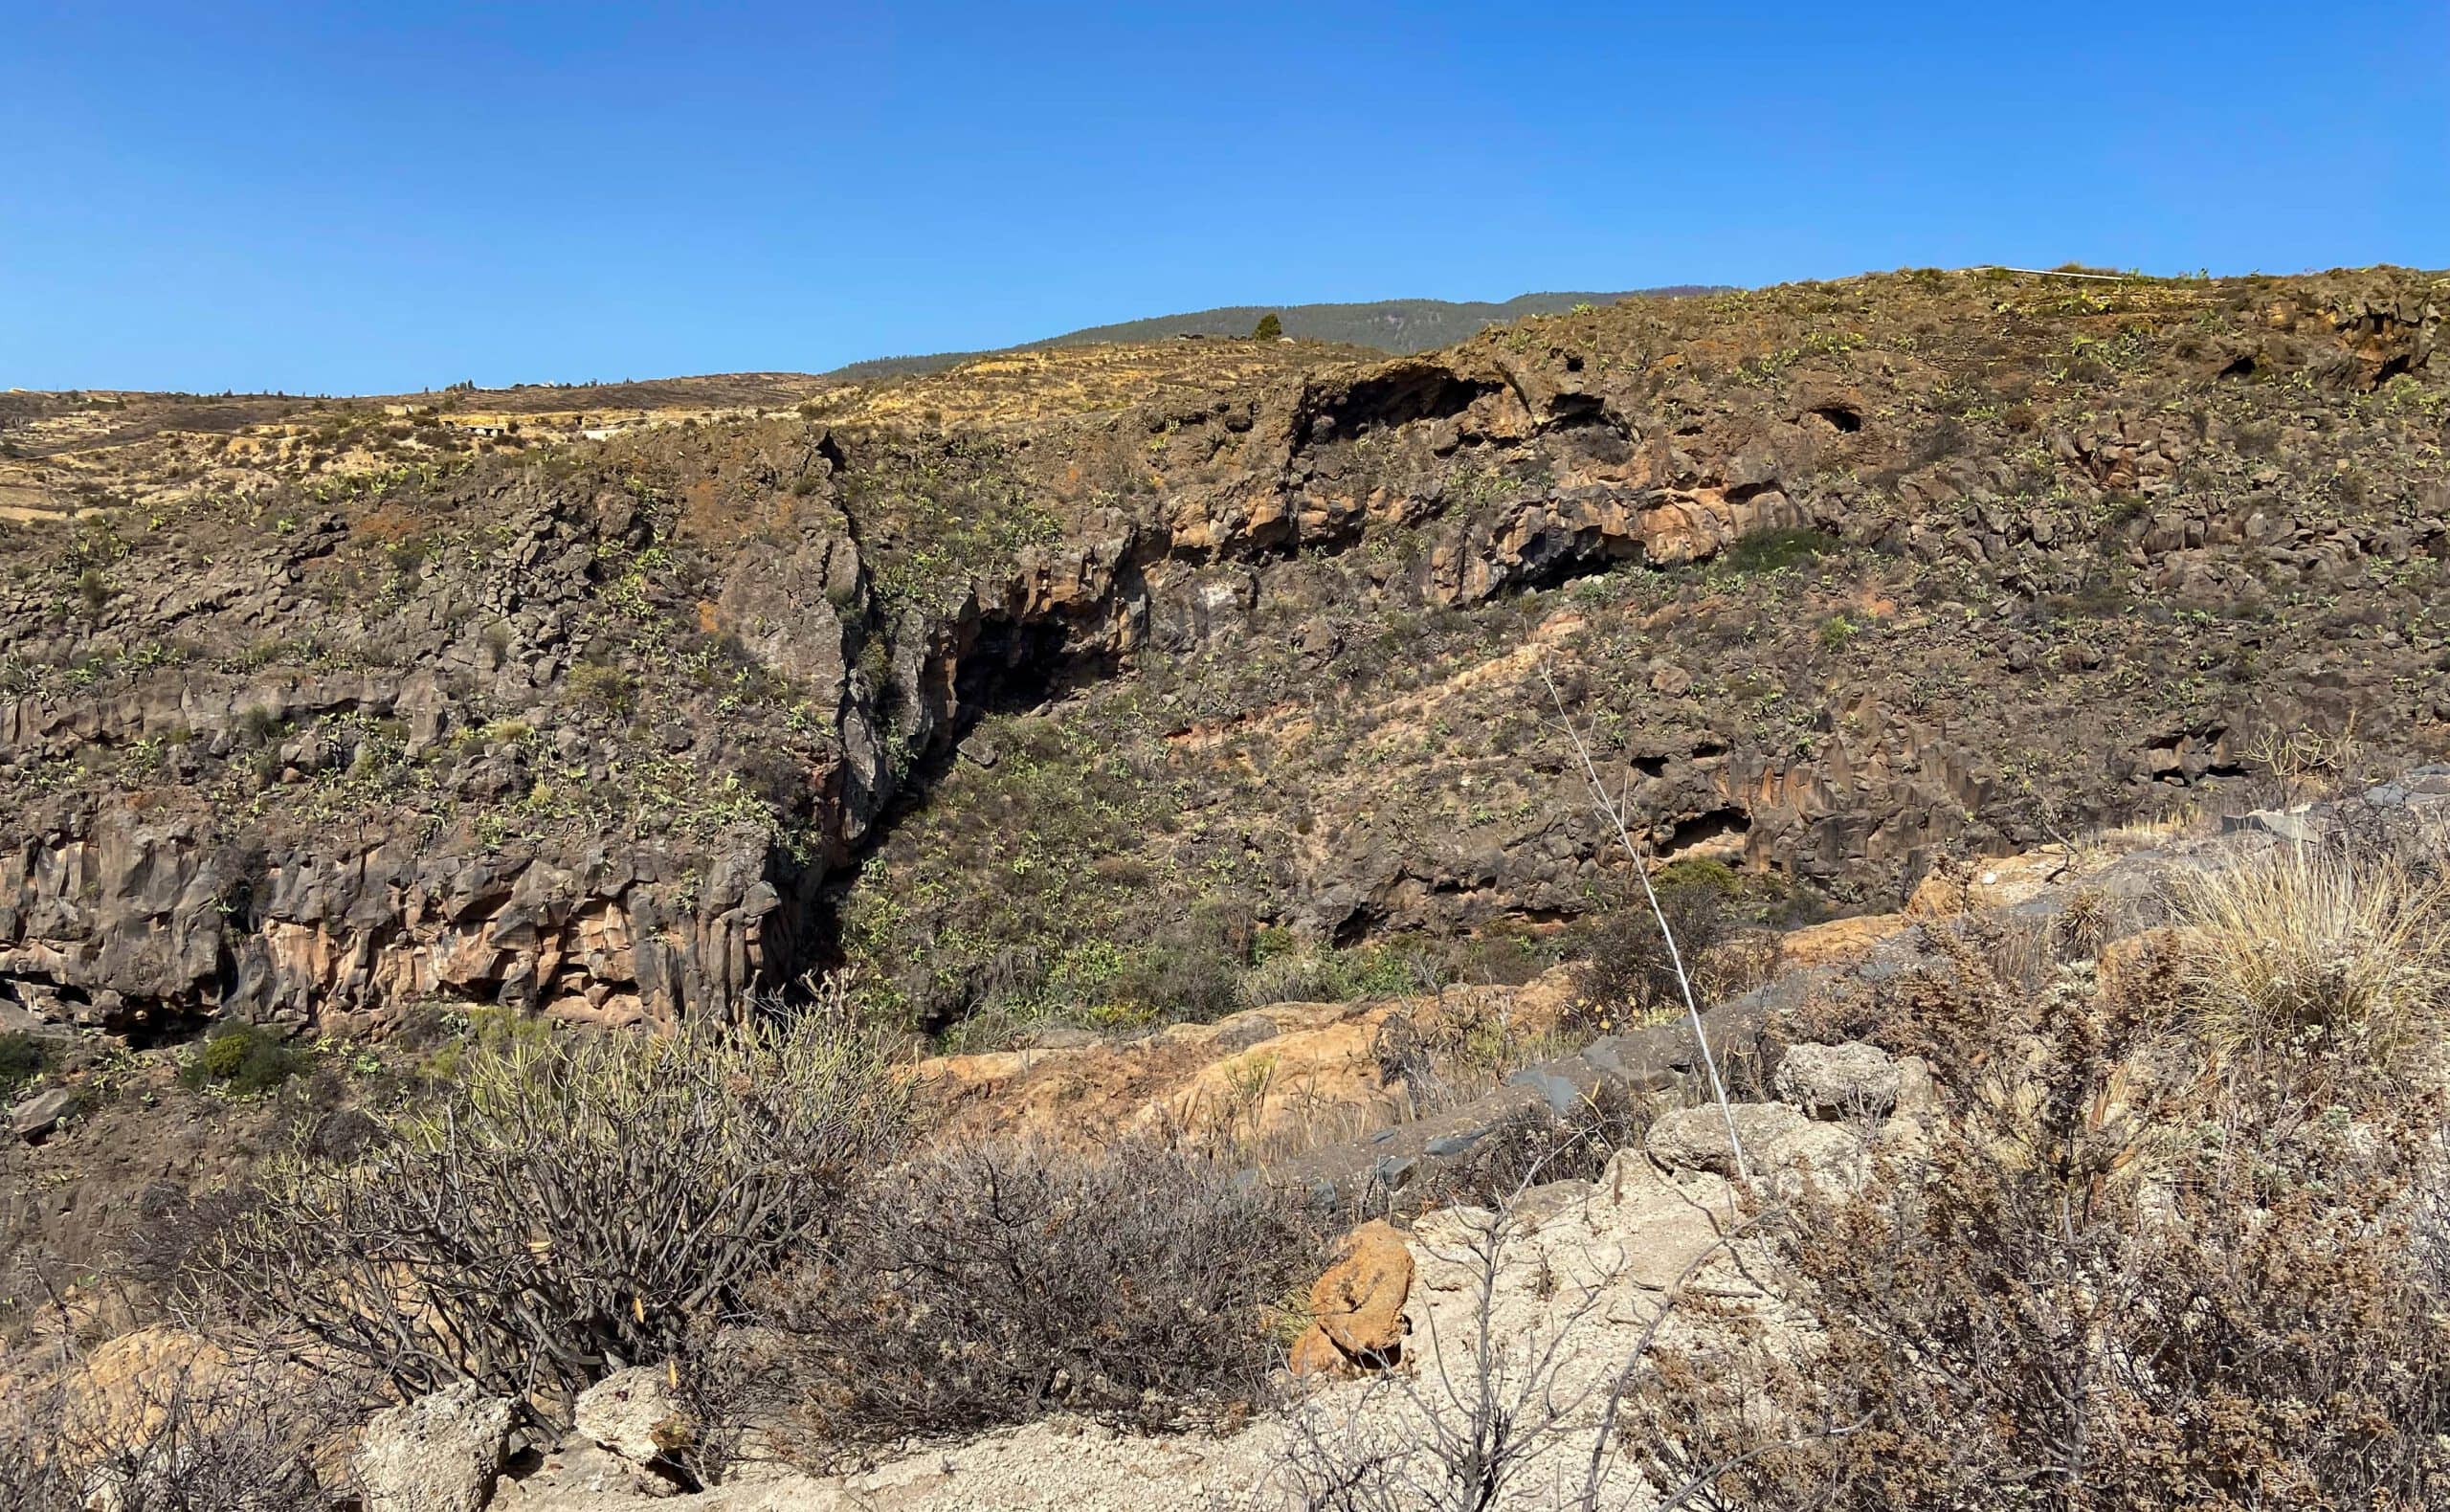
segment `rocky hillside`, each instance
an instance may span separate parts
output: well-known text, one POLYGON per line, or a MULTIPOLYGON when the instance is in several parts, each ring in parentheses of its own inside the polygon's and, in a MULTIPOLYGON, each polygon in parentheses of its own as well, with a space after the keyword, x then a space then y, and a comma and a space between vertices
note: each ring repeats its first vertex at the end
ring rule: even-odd
POLYGON ((604 1021, 724 1012, 815 967, 856 965, 875 1014, 926 1030, 1214 1015, 1299 969, 1363 986, 1392 970, 1526 975, 1555 953, 1555 926, 1613 904, 1619 882, 1541 674, 1595 744, 1659 857, 1720 860, 1762 907, 1793 916, 1892 901, 1944 856, 2011 851, 2103 823, 2450 744, 2441 570, 2450 550, 2450 372, 2438 276, 2384 269, 2296 278, 2106 282, 1930 271, 1528 319, 1437 354, 1374 362, 1306 345, 1223 359, 1187 342, 1135 366, 1111 348, 1048 353, 1027 382, 937 374, 935 404, 898 385, 541 444, 428 447, 412 420, 379 461, 289 472, 215 455, 233 487, 94 488, 88 508, 0 527, 0 1012, 160 1040, 215 1014, 339 1030, 439 998, 604 1021))
MULTIPOLYGON (((1552 1023, 1547 984, 1355 1009, 1282 1004, 1137 1041, 924 1062, 916 1084, 962 1110, 884 1185, 886 1202, 935 1198, 975 1160, 1007 1178, 981 1206, 854 1210, 880 1226, 942 1224, 931 1256, 971 1290, 882 1313, 929 1344, 922 1364, 880 1387, 915 1390, 936 1416, 861 1425, 858 1395, 792 1347, 880 1326, 861 1318, 723 1320, 691 1348, 612 1361, 557 1415, 474 1377, 372 1403, 322 1403, 300 1384, 266 1426, 234 1409, 179 1443, 187 1490, 266 1505, 213 1451, 285 1459, 278 1506, 684 1508, 1640 1508, 1687 1502, 1750 1509, 1971 1507, 2050 1473, 2104 1506, 2257 1505, 2440 1505, 2450 1330, 2441 1314, 2440 991, 2450 973, 2442 873, 2450 767, 2432 766, 2328 803, 2110 834, 1927 881, 1900 914, 1836 921, 1785 937, 1786 967, 1702 1015, 1731 1095, 1714 1103, 1683 1022, 1570 1041, 1472 1099, 1407 1112, 1368 1027, 1391 1013, 1552 1023), (1139 1415, 1213 1358, 1181 1298, 1215 1262, 1197 1217, 1168 1199, 1044 1213, 1047 1139, 1147 1162, 1149 1117, 1238 1084, 1261 1123, 1297 1111, 1291 1088, 1243 1075, 1262 1056, 1352 1124, 1301 1163, 1238 1169, 1227 1189, 1295 1206, 1326 1191, 1342 1235, 1268 1301, 1266 1388, 1221 1418, 1139 1415), (979 1361, 1014 1366, 1004 1387, 1038 1395, 976 1415, 961 1391, 979 1361), (2234 1037, 2274 1007, 2320 1028, 2296 1039, 2234 1037), (2037 1387, 2074 1359, 2095 1384, 2063 1399, 2037 1387), (1145 1250, 1144 1210, 1182 1246, 1145 1250)), ((265 1360, 159 1323, 69 1353, 51 1425, 23 1479, 40 1490, 90 1444, 160 1445, 179 1408, 147 1382, 256 1401, 265 1360)), ((3 1402, 43 1405, 47 1357, 29 1348, 3 1402)), ((858 1225, 832 1234, 828 1278, 858 1273, 858 1225)), ((559 1035, 564 1045, 657 1045, 646 1036, 559 1035)))

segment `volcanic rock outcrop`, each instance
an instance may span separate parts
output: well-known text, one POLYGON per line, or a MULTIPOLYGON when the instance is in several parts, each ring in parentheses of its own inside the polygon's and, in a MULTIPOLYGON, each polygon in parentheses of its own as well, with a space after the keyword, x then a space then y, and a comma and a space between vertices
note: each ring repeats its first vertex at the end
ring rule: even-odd
POLYGON ((492 1003, 602 1022, 726 1012, 814 967, 856 961, 913 1022, 941 1028, 998 996, 1146 997, 1138 945, 1224 903, 1322 945, 1545 927, 1597 905, 1615 875, 1540 677, 1585 721, 1660 856, 1709 856, 1827 900, 1894 900, 1942 854, 1998 851, 2299 767, 2438 749, 2450 710, 2440 603, 2450 384, 2436 278, 2386 271, 2315 278, 2079 285, 1996 274, 1918 274, 1578 312, 1493 331, 1447 353, 1370 365, 1288 348, 1277 368, 1090 412, 1029 395, 951 428, 855 403, 387 468, 11 526, 0 593, 0 1012, 160 1038, 213 1014, 343 1028, 426 1002, 492 1003))

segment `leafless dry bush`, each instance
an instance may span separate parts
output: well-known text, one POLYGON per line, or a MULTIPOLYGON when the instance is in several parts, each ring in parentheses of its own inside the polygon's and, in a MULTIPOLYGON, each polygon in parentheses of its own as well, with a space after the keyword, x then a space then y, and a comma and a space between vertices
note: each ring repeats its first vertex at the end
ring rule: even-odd
POLYGON ((341 1437, 355 1422, 356 1393, 328 1380, 263 1360, 234 1370, 214 1360, 180 1359, 152 1363, 141 1370, 109 1378, 76 1359, 62 1358, 13 1382, 0 1406, 0 1512, 305 1512, 345 1504, 353 1495, 341 1437))
POLYGON ((1402 1092, 1404 1117, 1424 1118, 1484 1095, 1524 1065, 1566 1052, 1579 1043, 1570 1033, 1549 1026, 1532 1027, 1518 1019, 1504 1001, 1471 1000, 1431 987, 1421 999, 1387 1015, 1372 1036, 1371 1055, 1382 1085, 1402 1092))
POLYGON ((1659 913, 1641 901, 1590 919, 1579 930, 1587 957, 1574 971, 1573 984, 1582 1025, 1604 1032, 1658 1020, 1682 1012, 1681 963, 1693 962, 1696 986, 1705 996, 1718 996, 1710 974, 1702 967, 1730 937, 1731 923, 1724 895, 1707 885, 1668 885, 1658 888, 1659 913), (1682 954, 1672 955, 1659 923, 1663 918, 1682 954))
POLYGON ((1614 1081, 1603 1081, 1561 1114, 1538 1101, 1501 1121, 1467 1152, 1396 1191, 1372 1190, 1378 1205, 1362 1216, 1380 1216, 1390 1207, 1416 1212, 1443 1207, 1492 1207, 1533 1184, 1595 1178, 1618 1150, 1637 1146, 1661 1109, 1658 1100, 1614 1081))
POLYGON ((1471 1312, 1459 1337, 1441 1334, 1429 1311, 1427 1328, 1411 1345, 1412 1367, 1373 1378, 1361 1398, 1332 1411, 1315 1406, 1297 1414, 1290 1425, 1281 1479, 1307 1512, 1485 1512, 1542 1479, 1559 1495, 1553 1505, 1573 1506, 1564 1488, 1584 1472, 1563 1432, 1570 1418, 1606 1391, 1605 1379, 1569 1387, 1560 1377, 1569 1337, 1602 1302, 1598 1287, 1586 1287, 1548 1327, 1526 1331, 1510 1328, 1500 1313, 1500 1295, 1508 1256, 1523 1233, 1508 1202, 1467 1229, 1457 1254, 1442 1257, 1466 1268, 1472 1279, 1471 1312))
POLYGON ((1025 1422, 1059 1410, 1143 1429, 1234 1416, 1266 1397, 1288 1321, 1284 1303, 1318 1274, 1326 1247, 1325 1202, 1181 1149, 1134 1142, 1086 1153, 1028 1146, 950 1148, 902 1166, 868 1191, 815 1261, 776 1283, 765 1319, 786 1338, 779 1379, 812 1429, 812 1450, 1025 1422))
POLYGON ((2308 728, 2267 730, 2243 740, 2240 752, 2251 766, 2262 769, 2261 783, 2275 804, 2294 804, 2347 790, 2374 777, 2374 753, 2357 731, 2353 714, 2339 733, 2330 735, 2308 728))
POLYGON ((243 1212, 189 1256, 177 1296, 182 1322, 242 1350, 304 1342, 304 1356, 368 1372, 406 1397, 461 1379, 550 1412, 609 1368, 680 1354, 716 1323, 742 1311, 744 1289, 786 1261, 823 1244, 867 1164, 889 1152, 903 1124, 905 1087, 875 1051, 829 1015, 765 1017, 743 1027, 698 1023, 667 1035, 526 1036, 469 1053, 440 1106, 385 1117, 369 1148, 352 1160, 292 1155, 261 1174, 243 1212))
POLYGON ((1874 1037, 1911 1043, 1962 1024, 1995 1049, 1948 1053, 1951 1117, 1921 1162, 1885 1164, 1858 1201, 1810 1204, 1777 1236, 1796 1302, 1816 1321, 1821 1344, 1799 1357, 1759 1340, 1725 1358, 1663 1358, 1628 1415, 1648 1479, 1673 1484, 1713 1465, 1691 1504, 1729 1508, 2424 1508, 2450 1504, 2450 1236, 2439 1083, 2374 1073, 2407 1036, 2350 1027, 2377 1012, 2398 1023, 2438 1021, 2441 986, 2411 941, 2431 937, 2402 910, 2433 908, 2369 871, 2285 853, 2213 880, 2172 959, 2123 969, 2100 986, 2079 966, 2041 993, 2013 998, 1976 969, 1902 984, 1874 1037), (1790 1443, 1794 1425, 1860 1423, 1859 1432, 1790 1443), (2236 1077, 2226 1063, 2248 1041, 2261 1050, 2257 1076, 2236 1077), (2308 1112, 2307 1087, 2341 1100, 2308 1112))

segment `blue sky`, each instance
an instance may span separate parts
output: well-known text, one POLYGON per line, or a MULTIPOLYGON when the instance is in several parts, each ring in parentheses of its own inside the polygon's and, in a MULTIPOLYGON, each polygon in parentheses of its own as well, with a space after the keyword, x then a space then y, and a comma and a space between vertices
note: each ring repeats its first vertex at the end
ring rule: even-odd
POLYGON ((208 5, 0 3, 0 386, 344 391, 832 366, 865 356, 999 345, 1091 323, 1211 305, 1794 279, 1904 266, 2096 261, 2157 271, 2281 272, 2375 261, 2450 265, 2450 4, 1963 6, 1178 4, 1145 8, 979 4, 208 5))

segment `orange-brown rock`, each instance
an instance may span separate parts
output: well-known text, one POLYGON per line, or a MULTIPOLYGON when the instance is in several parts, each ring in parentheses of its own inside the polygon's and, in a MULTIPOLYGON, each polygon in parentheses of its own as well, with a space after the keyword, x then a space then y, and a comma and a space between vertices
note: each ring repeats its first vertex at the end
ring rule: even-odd
POLYGON ((1332 1373, 1384 1367, 1399 1359, 1407 1325, 1404 1312, 1414 1278, 1414 1261, 1403 1235, 1385 1220, 1374 1220, 1356 1229, 1345 1238, 1335 1260, 1311 1287, 1312 1324, 1294 1347, 1291 1364, 1296 1374, 1332 1373))
POLYGON ((1793 966, 1835 965, 1856 960, 1869 953, 1873 947, 1911 926, 1914 922, 1903 913, 1887 913, 1832 920, 1793 931, 1780 939, 1782 961, 1793 966))
POLYGON ((1386 1082, 1377 1060, 1378 1038, 1391 1017, 1406 1013, 1424 1033, 1474 1021, 1503 1022, 1513 1034, 1532 1035, 1556 1023, 1570 995, 1566 972, 1553 971, 1525 986, 1452 989, 1444 992, 1346 1003, 1278 1003, 1206 1024, 1182 1024, 1141 1040, 936 1057, 920 1063, 920 1081, 951 1126, 969 1134, 1023 1135, 1060 1142, 1104 1139, 1120 1132, 1233 1141, 1287 1150, 1346 1139, 1387 1123, 1402 1113, 1403 1088, 1386 1082))
POLYGON ((1913 919, 1949 917, 1980 909, 2011 906, 2033 898, 2068 870, 2072 859, 2063 848, 2053 847, 2015 856, 1978 859, 1967 866, 1934 873, 1918 884, 1905 905, 1904 914, 1913 919))

